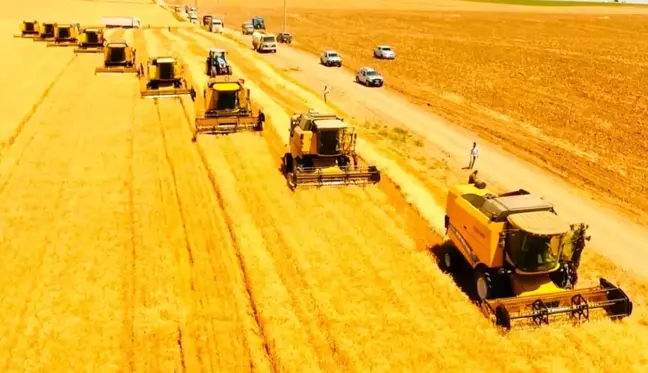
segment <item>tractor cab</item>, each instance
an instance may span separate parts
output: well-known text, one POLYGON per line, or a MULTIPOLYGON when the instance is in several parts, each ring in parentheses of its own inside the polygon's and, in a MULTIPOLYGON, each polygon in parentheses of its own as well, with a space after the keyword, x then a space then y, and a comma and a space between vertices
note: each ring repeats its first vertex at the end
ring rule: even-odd
POLYGON ((212 48, 209 51, 206 61, 206 75, 213 77, 220 75, 231 75, 232 73, 231 68, 227 59, 227 53, 224 49, 212 48))
POLYGON ((257 30, 265 30, 265 26, 264 19, 260 17, 254 17, 252 20, 252 24, 254 29, 257 30))

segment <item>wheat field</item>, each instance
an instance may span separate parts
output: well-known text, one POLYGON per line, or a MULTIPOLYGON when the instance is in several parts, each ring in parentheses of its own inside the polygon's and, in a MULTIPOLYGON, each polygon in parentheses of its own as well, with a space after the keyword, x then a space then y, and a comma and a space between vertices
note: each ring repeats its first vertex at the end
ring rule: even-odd
MULTIPOLYGON (((326 49, 335 49, 343 56, 345 65, 353 69, 371 65, 385 76, 386 86, 455 124, 461 125, 503 148, 537 164, 624 211, 643 223, 648 222, 645 199, 634 196, 647 194, 648 162, 644 156, 647 151, 646 112, 648 105, 644 71, 646 67, 646 8, 614 7, 520 7, 456 1, 425 2, 413 0, 393 3, 361 2, 349 7, 333 1, 323 2, 302 1, 288 4, 287 27, 294 35, 294 47, 317 54, 326 49), (382 61, 372 58, 372 49, 379 44, 390 44, 397 53, 396 61, 382 61)), ((262 15, 270 32, 281 32, 284 18, 281 1, 271 1, 249 6, 222 0, 218 6, 203 5, 216 14, 223 14, 231 27, 236 29, 253 15, 262 15)), ((399 140, 396 150, 404 156, 421 158, 426 167, 421 167, 427 178, 445 177, 451 185, 457 180, 440 159, 428 156, 430 152, 399 140)), ((388 139, 400 136, 384 129, 380 123, 371 123, 363 130, 374 137, 388 139)))
MULTIPOLYGON (((244 133, 224 137, 204 136, 190 142, 194 108, 190 98, 142 99, 139 95, 140 84, 134 75, 94 75, 93 69, 101 64, 101 55, 74 55, 70 48, 48 48, 31 40, 10 38, 23 18, 38 17, 96 22, 98 15, 123 13, 139 15, 145 25, 178 25, 168 11, 148 1, 84 2, 42 0, 23 6, 12 3, 0 23, 3 47, 7 54, 1 80, 8 93, 0 127, 0 234, 2 285, 0 289, 0 365, 3 371, 117 372, 128 371, 157 372, 274 372, 385 372, 404 371, 607 372, 613 369, 642 373, 648 366, 648 315, 643 308, 648 285, 638 279, 627 278, 622 270, 590 253, 583 264, 583 283, 591 283, 602 275, 625 288, 637 306, 632 317, 619 323, 602 320, 580 325, 553 325, 540 329, 522 327, 502 336, 451 279, 440 272, 427 249, 440 239, 388 179, 378 187, 289 191, 279 169, 284 143, 272 130, 286 126, 289 114, 312 105, 308 97, 287 96, 278 88, 290 82, 263 80, 262 66, 248 59, 244 51, 231 50, 232 63, 252 88, 252 97, 270 118, 264 134, 244 133)), ((167 53, 181 56, 196 87, 204 84, 203 66, 208 47, 226 44, 218 37, 190 30, 110 30, 108 38, 126 38, 137 47, 139 59, 167 53)))

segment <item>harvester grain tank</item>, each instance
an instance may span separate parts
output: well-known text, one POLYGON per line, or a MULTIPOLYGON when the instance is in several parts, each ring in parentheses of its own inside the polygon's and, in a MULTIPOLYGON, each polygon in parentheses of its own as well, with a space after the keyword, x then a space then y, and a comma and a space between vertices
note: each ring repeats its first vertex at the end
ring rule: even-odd
POLYGON ((103 29, 99 27, 87 27, 82 29, 79 36, 78 45, 73 52, 78 53, 102 53, 105 41, 103 29))
POLYGON ((103 50, 104 56, 103 66, 96 68, 95 73, 137 73, 138 71, 136 64, 136 50, 132 47, 124 40, 115 40, 113 41, 107 42, 103 50))
POLYGON ((14 37, 31 38, 36 38, 39 34, 40 26, 38 21, 34 20, 24 20, 20 25, 20 34, 14 37))
POLYGON ((194 91, 187 82, 186 77, 186 66, 176 58, 171 56, 150 57, 145 66, 141 64, 138 70, 138 76, 144 79, 145 83, 145 87, 141 90, 142 97, 175 97, 185 95, 194 95, 194 91))
POLYGON ((47 44, 48 47, 61 47, 76 46, 78 42, 78 39, 80 31, 80 27, 78 23, 64 24, 60 24, 56 23, 54 26, 54 40, 47 44))
POLYGON ((473 274, 472 288, 481 305, 483 311, 498 325, 509 330, 515 321, 532 321, 537 325, 548 324, 550 318, 561 315, 570 317, 579 321, 589 319, 591 314, 604 314, 611 318, 618 319, 631 315, 633 304, 622 290, 602 277, 598 286, 580 289, 574 289, 578 279, 578 270, 582 252, 589 237, 586 232, 587 226, 583 224, 568 224, 557 215, 552 204, 535 195, 523 190, 496 195, 487 190, 484 184, 478 185, 468 184, 453 186, 448 193, 445 221, 447 240, 436 252, 440 268, 446 272, 453 272, 462 260, 469 264, 473 274))
POLYGON ((283 164, 283 170, 291 189, 300 186, 317 186, 374 184, 379 182, 381 178, 380 171, 374 166, 360 165, 358 157, 355 149, 357 136, 353 128, 347 125, 342 118, 334 114, 320 113, 313 109, 305 113, 295 114, 291 117, 289 140, 289 152, 284 155, 283 164))
POLYGON ((195 128, 192 140, 196 140, 198 134, 226 134, 247 131, 262 131, 265 117, 262 112, 253 110, 250 97, 250 90, 244 86, 244 80, 227 75, 223 75, 210 79, 203 93, 203 101, 204 107, 196 114, 195 128))

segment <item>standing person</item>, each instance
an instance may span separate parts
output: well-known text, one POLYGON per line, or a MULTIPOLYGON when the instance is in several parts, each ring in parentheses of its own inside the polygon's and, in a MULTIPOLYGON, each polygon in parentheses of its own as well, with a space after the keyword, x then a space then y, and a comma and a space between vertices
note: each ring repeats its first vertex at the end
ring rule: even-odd
POLYGON ((326 104, 327 102, 327 97, 330 92, 329 89, 328 85, 325 85, 324 90, 324 100, 326 104))
POLYGON ((472 169, 475 163, 475 162, 479 155, 479 150, 476 144, 476 142, 473 142, 473 146, 471 150, 470 158, 470 162, 468 168, 468 169, 472 169))

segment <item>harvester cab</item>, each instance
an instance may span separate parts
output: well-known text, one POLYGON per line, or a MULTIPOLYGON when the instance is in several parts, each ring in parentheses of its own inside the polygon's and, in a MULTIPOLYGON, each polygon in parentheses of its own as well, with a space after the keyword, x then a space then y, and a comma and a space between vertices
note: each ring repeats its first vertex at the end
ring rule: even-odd
POLYGON ((208 55, 206 59, 206 74, 212 78, 218 75, 232 75, 231 67, 227 59, 227 52, 223 49, 219 49, 213 48, 209 50, 208 55))
POLYGON ((39 22, 35 20, 26 20, 21 23, 20 28, 20 34, 15 37, 30 38, 38 37, 40 28, 39 26, 39 22))
POLYGON ((76 53, 101 53, 103 50, 105 41, 104 37, 104 33, 102 28, 84 28, 81 32, 79 38, 78 44, 74 51, 76 53))
POLYGON ((203 93, 204 109, 196 114, 195 128, 192 141, 196 141, 197 134, 226 134, 247 131, 263 131, 264 115, 259 111, 255 114, 253 110, 250 98, 250 90, 244 86, 244 80, 224 75, 209 80, 203 93))
POLYGON ((46 45, 49 46, 59 46, 63 47, 72 46, 76 46, 78 41, 79 33, 80 29, 78 23, 74 23, 70 24, 54 24, 54 40, 46 45))
POLYGON ((380 182, 381 174, 375 166, 360 166, 355 149, 357 136, 353 128, 348 126, 341 117, 334 114, 320 113, 314 110, 299 114, 294 114, 291 118, 289 134, 289 152, 284 155, 283 162, 283 170, 291 189, 300 186, 317 186, 374 184, 380 182))
POLYGON ((623 291, 602 277, 598 286, 575 290, 582 251, 590 237, 586 234, 587 226, 583 224, 568 224, 558 216, 551 203, 524 190, 495 195, 484 188, 469 184, 455 186, 449 191, 446 208, 446 232, 448 239, 438 250, 437 256, 440 267, 446 272, 452 272, 457 268, 458 260, 462 257, 473 270, 473 289, 485 313, 494 320, 497 325, 509 329, 515 320, 529 320, 538 325, 548 324, 550 316, 567 315, 579 321, 589 319, 591 313, 598 311, 612 318, 619 319, 632 314, 632 303, 623 291))
POLYGON ((194 89, 190 88, 185 78, 185 66, 179 62, 177 58, 169 56, 162 56, 160 57, 152 57, 147 61, 146 68, 141 64, 138 70, 138 76, 145 79, 145 86, 141 91, 142 97, 175 97, 183 95, 194 95, 194 89))
POLYGON ((103 49, 104 57, 104 63, 102 67, 98 67, 95 69, 95 73, 137 73, 138 71, 135 65, 136 61, 136 50, 128 45, 128 43, 124 40, 117 40, 106 43, 103 49))
POLYGON ((42 41, 53 41, 54 39, 55 34, 54 33, 55 23, 51 22, 43 22, 40 26, 38 36, 33 40, 42 41))
POLYGON ((252 18, 252 24, 254 29, 257 30, 265 30, 265 23, 263 18, 258 16, 252 18))

